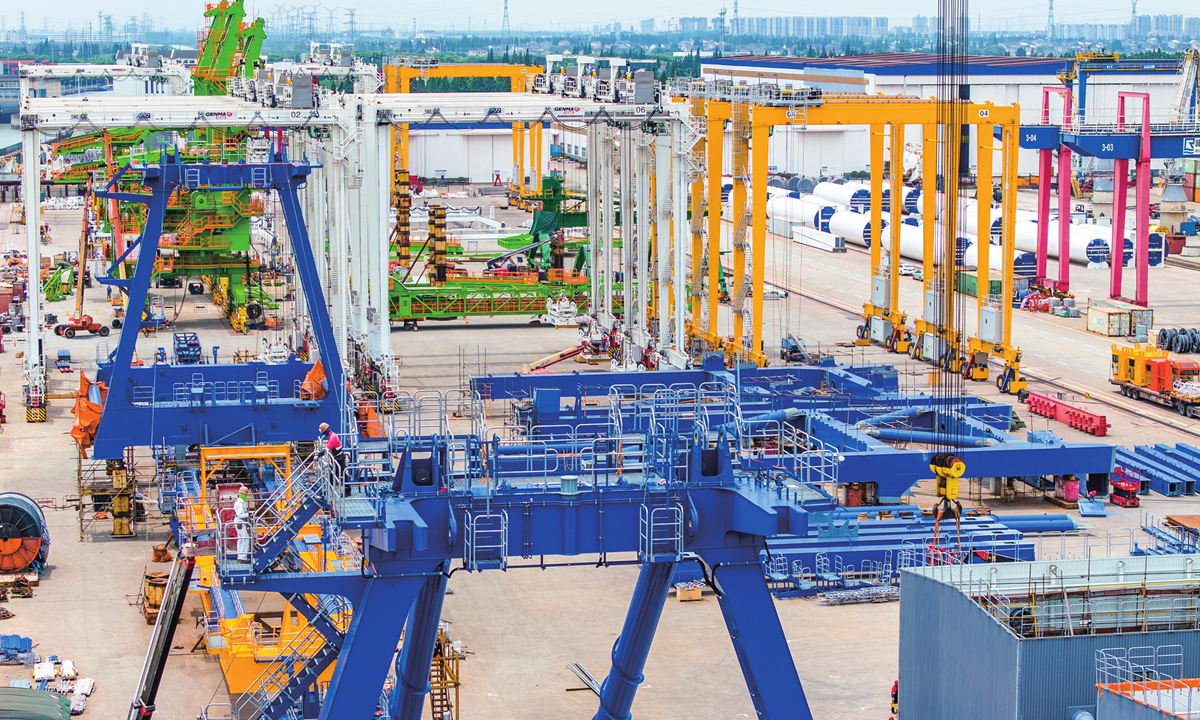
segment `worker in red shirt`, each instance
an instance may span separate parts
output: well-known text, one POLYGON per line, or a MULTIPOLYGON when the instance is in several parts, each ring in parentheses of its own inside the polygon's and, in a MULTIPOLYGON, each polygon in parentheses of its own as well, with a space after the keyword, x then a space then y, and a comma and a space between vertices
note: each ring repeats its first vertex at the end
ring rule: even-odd
POLYGON ((345 462, 342 444, 339 437, 336 432, 332 431, 328 423, 322 422, 318 428, 320 437, 324 443, 324 450, 331 458, 337 466, 339 474, 344 473, 345 469, 345 462))

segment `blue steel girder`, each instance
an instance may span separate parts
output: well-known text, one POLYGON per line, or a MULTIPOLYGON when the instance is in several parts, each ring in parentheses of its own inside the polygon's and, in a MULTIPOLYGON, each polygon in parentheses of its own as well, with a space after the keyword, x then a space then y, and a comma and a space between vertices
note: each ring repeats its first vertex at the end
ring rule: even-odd
MULTIPOLYGON (((327 393, 322 399, 305 399, 295 391, 311 364, 291 361, 283 365, 172 365, 163 363, 148 367, 131 367, 141 323, 125 322, 110 366, 97 374, 109 387, 95 441, 94 456, 101 459, 122 458, 125 447, 170 444, 214 443, 221 438, 229 442, 283 442, 311 437, 319 421, 340 425, 345 391, 343 370, 297 194, 312 169, 308 162, 289 162, 283 155, 268 163, 182 164, 174 154, 165 153, 160 164, 127 166, 120 172, 141 172, 141 184, 149 194, 116 193, 109 188, 96 195, 148 203, 147 218, 137 242, 138 260, 125 289, 132 317, 145 307, 169 196, 181 188, 192 190, 260 189, 276 191, 289 232, 298 275, 327 380, 327 393)), ((110 276, 106 281, 122 284, 110 276)))
POLYGON ((1047 150, 1057 150, 1061 143, 1061 128, 1056 125, 1023 125, 1020 129, 1019 141, 1020 147, 1024 149, 1047 150))
POLYGON ((613 651, 614 669, 605 682, 598 718, 627 717, 665 594, 663 567, 693 556, 703 563, 719 592, 721 605, 753 701, 764 719, 811 718, 805 697, 758 560, 768 538, 806 528, 803 508, 781 490, 735 476, 727 447, 694 447, 688 457, 685 483, 625 480, 570 489, 542 484, 511 485, 482 494, 448 488, 444 472, 430 485, 420 485, 424 478, 405 475, 401 493, 386 492, 372 500, 377 510, 375 526, 363 531, 363 551, 367 562, 361 576, 342 573, 264 573, 239 579, 241 589, 313 594, 344 593, 355 608, 319 718, 371 717, 402 627, 405 631, 404 647, 397 664, 397 682, 389 703, 392 718, 418 720, 428 688, 428 669, 450 560, 468 557, 467 539, 473 518, 502 515, 513 519, 503 552, 512 557, 595 554, 639 552, 647 547, 643 512, 648 508, 680 508, 678 548, 664 560, 647 562, 651 578, 639 583, 623 632, 613 651))
MULTIPOLYGON (((1062 144, 1080 155, 1108 159, 1138 159, 1141 147, 1140 126, 1131 123, 1126 131, 1118 132, 1113 129, 1094 129, 1085 127, 1070 131, 1064 131, 1056 125, 1021 126, 1021 148, 1057 150, 1062 144)), ((1200 124, 1193 124, 1186 127, 1170 126, 1151 126, 1151 159, 1170 159, 1200 157, 1200 124)))

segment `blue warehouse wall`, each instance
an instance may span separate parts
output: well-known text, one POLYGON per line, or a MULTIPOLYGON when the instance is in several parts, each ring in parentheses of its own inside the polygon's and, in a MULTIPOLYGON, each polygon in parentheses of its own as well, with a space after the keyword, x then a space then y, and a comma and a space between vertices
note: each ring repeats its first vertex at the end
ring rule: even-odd
POLYGON ((1018 641, 1011 633, 955 588, 909 571, 903 571, 901 579, 900 633, 900 720, 1013 720, 1017 714, 1018 641))
MULTIPOLYGON (((1019 643, 1021 680, 1019 720, 1065 717, 1067 707, 1095 704, 1097 700, 1095 652, 1101 649, 1172 645, 1181 645, 1183 649, 1183 678, 1200 677, 1200 632, 1190 630, 1094 635, 1023 640, 1019 643)), ((1118 715, 1121 720, 1132 716, 1118 715)))

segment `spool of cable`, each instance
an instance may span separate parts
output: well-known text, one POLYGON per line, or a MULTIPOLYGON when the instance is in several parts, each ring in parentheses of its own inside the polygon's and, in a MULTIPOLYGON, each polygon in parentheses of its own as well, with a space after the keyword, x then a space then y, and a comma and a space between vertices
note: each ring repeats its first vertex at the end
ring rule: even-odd
POLYGON ((32 499, 20 493, 0 493, 0 572, 20 572, 31 568, 39 570, 46 561, 50 543, 49 533, 42 510, 32 499))

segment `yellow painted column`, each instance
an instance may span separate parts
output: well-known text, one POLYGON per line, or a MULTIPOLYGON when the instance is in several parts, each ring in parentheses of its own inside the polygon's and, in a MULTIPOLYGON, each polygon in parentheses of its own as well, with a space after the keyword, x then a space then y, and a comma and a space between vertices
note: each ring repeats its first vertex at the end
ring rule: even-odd
POLYGON ((976 232, 978 240, 977 257, 977 322, 982 323, 982 308, 986 305, 990 287, 990 251, 991 217, 990 206, 993 189, 993 180, 994 126, 989 124, 977 125, 977 225, 976 232))
POLYGON ((762 345, 763 325, 763 304, 765 289, 766 208, 767 198, 770 126, 763 124, 753 125, 751 142, 752 176, 751 185, 753 189, 751 217, 752 312, 753 324, 751 331, 751 359, 761 366, 767 365, 762 345))
POLYGON ((542 167, 542 126, 541 122, 532 122, 528 124, 529 136, 531 172, 534 182, 532 193, 541 193, 542 167))
POLYGON ((513 169, 512 171, 513 175, 510 180, 510 185, 513 190, 519 192, 520 188, 520 174, 521 152, 521 123, 514 122, 512 136, 513 169))
POLYGON ((710 290, 708 298, 709 310, 709 341, 715 344, 720 339, 719 320, 720 283, 720 252, 722 232, 722 203, 724 118, 714 116, 715 103, 707 103, 707 140, 708 218, 708 283, 710 290))
POLYGON ((889 227, 890 245, 890 311, 899 315, 899 274, 902 215, 903 211, 903 157, 905 125, 890 124, 890 208, 891 222, 889 227))
POLYGON ((870 208, 870 275, 868 293, 878 273, 882 258, 882 250, 883 234, 880 229, 882 225, 882 207, 884 148, 884 127, 880 125, 870 125, 869 133, 870 191, 871 195, 870 208))
POLYGON ((1008 124, 1003 127, 1003 149, 1004 167, 1002 177, 1002 248, 1003 264, 1001 297, 1001 305, 1003 309, 1003 342, 1006 347, 1011 347, 1012 319, 1012 298, 1014 279, 1015 231, 1015 220, 1017 200, 1018 153, 1018 124, 1008 124))

